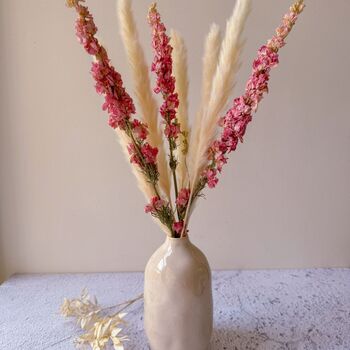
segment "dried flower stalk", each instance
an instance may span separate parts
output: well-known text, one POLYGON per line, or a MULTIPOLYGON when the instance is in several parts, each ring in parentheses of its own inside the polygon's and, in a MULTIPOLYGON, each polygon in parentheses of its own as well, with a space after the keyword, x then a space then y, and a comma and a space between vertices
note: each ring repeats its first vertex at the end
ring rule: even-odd
MULTIPOLYGON (((136 111, 133 101, 125 89, 120 75, 111 64, 106 51, 96 38, 97 28, 87 7, 82 5, 86 0, 66 0, 67 5, 76 9, 78 16, 76 23, 77 36, 87 52, 95 58, 91 71, 96 83, 96 91, 105 97, 103 109, 108 111, 110 126, 117 131, 123 149, 128 155, 141 190, 149 201, 144 210, 158 220, 163 230, 172 237, 179 237, 187 234, 188 221, 196 201, 206 186, 213 189, 218 181, 218 176, 227 160, 227 154, 235 150, 239 142, 242 142, 248 124, 267 90, 271 69, 278 64, 278 50, 285 45, 285 39, 305 6, 302 0, 297 0, 283 19, 282 25, 277 28, 276 33, 259 51, 243 95, 233 100, 233 105, 222 118, 222 112, 233 90, 242 45, 242 33, 250 8, 251 0, 237 0, 232 16, 227 23, 225 36, 222 42, 218 26, 213 24, 205 43, 203 63, 201 102, 196 116, 194 132, 189 143, 187 55, 184 40, 174 31, 171 43, 155 3, 151 6, 148 15, 148 20, 152 30, 152 42, 154 57, 151 68, 156 76, 155 93, 161 94, 163 102, 159 110, 164 128, 163 132, 169 147, 169 161, 167 165, 161 129, 158 125, 156 103, 151 93, 150 81, 142 48, 140 44, 134 19, 132 15, 130 0, 119 0, 118 12, 123 40, 133 75, 135 94, 142 113, 142 121, 134 117, 136 111), (175 204, 171 202, 169 173, 171 173, 175 195, 173 199, 175 204), (187 168, 187 150, 189 144, 189 175, 187 168)), ((101 327, 95 329, 93 333, 104 334, 101 339, 101 345, 107 337, 117 336, 120 332, 108 333, 109 326, 115 321, 103 320, 101 327)), ((84 326, 91 323, 99 312, 94 302, 80 305, 89 310, 89 318, 82 322, 84 326)))
POLYGON ((298 18, 305 6, 303 0, 297 0, 290 8, 288 13, 283 17, 282 24, 277 28, 274 36, 264 45, 259 49, 257 57, 253 62, 251 75, 246 85, 245 93, 241 96, 233 100, 233 105, 220 120, 220 125, 222 129, 221 135, 211 143, 207 151, 207 164, 200 174, 199 179, 192 193, 192 196, 187 207, 187 212, 185 220, 184 229, 182 235, 186 234, 186 226, 194 204, 204 187, 214 188, 218 181, 218 174, 221 173, 223 166, 228 162, 227 154, 236 150, 238 143, 243 141, 247 126, 252 119, 253 113, 257 111, 258 106, 264 96, 268 91, 268 85, 271 69, 277 66, 279 62, 279 57, 278 52, 285 44, 285 39, 293 28, 298 18))
POLYGON ((221 113, 227 102, 229 97, 233 90, 235 75, 239 67, 239 58, 243 44, 242 37, 243 29, 250 11, 251 4, 250 0, 237 0, 233 13, 226 26, 226 31, 220 51, 219 60, 212 83, 209 101, 202 118, 202 132, 200 133, 197 151, 194 157, 191 179, 192 192, 197 184, 198 178, 207 163, 207 151, 208 147, 216 136, 217 126, 221 113))
POLYGON ((84 289, 81 294, 80 298, 69 299, 65 298, 60 310, 63 316, 68 317, 75 318, 77 322, 83 331, 83 334, 76 338, 74 341, 77 348, 84 348, 89 345, 94 350, 105 350, 109 345, 113 345, 115 350, 124 350, 124 346, 123 343, 128 340, 127 336, 121 334, 122 330, 121 326, 126 325, 124 318, 127 314, 122 312, 128 307, 137 301, 143 298, 143 294, 142 294, 135 298, 112 307, 103 308, 98 304, 95 296, 91 297, 86 289, 84 289), (120 310, 110 315, 105 315, 105 311, 114 308, 123 305, 123 306, 120 310))
MULTIPOLYGON (((130 0, 119 0, 117 8, 120 26, 120 31, 124 46, 127 56, 129 65, 131 69, 135 95, 141 111, 143 121, 148 125, 149 131, 148 141, 153 145, 158 148, 158 152, 157 159, 159 175, 159 186, 161 190, 166 196, 170 203, 170 192, 171 188, 170 179, 163 142, 162 132, 158 124, 158 109, 156 101, 152 94, 148 67, 146 63, 144 52, 140 43, 138 33, 132 11, 130 0)), ((155 195, 153 191, 153 194, 147 198, 147 202, 155 195)))
POLYGON ((202 131, 202 124, 204 113, 207 109, 208 104, 212 88, 213 79, 215 74, 221 46, 221 35, 219 26, 214 23, 212 25, 205 41, 204 48, 202 75, 202 83, 201 100, 194 124, 189 147, 189 161, 190 171, 194 173, 194 160, 197 153, 200 139, 200 135, 202 131))
POLYGON ((177 156, 178 165, 176 169, 179 187, 180 189, 186 186, 188 179, 187 159, 189 135, 190 133, 188 119, 188 87, 189 85, 187 69, 187 50, 183 39, 177 31, 172 30, 170 35, 171 39, 170 43, 173 48, 172 56, 173 60, 173 68, 176 85, 175 86, 175 90, 178 95, 179 101, 179 105, 177 113, 177 117, 180 125, 181 125, 181 132, 179 136, 179 145, 175 152, 176 158, 177 156))
MULTIPOLYGON (((102 108, 108 112, 109 116, 108 123, 112 128, 126 134, 127 140, 127 149, 130 156, 130 162, 137 167, 144 177, 144 180, 152 186, 155 194, 150 200, 158 203, 158 205, 152 213, 153 217, 157 218, 167 229, 169 235, 174 235, 173 226, 175 219, 170 202, 163 198, 158 186, 159 180, 159 173, 157 163, 158 148, 151 145, 147 138, 149 134, 148 126, 133 116, 137 112, 132 99, 125 89, 121 76, 111 64, 106 49, 101 45, 96 36, 97 30, 92 14, 89 11, 88 7, 81 5, 85 0, 71 0, 66 2, 69 7, 74 7, 78 15, 76 22, 76 34, 85 51, 94 58, 91 70, 92 75, 96 83, 95 86, 97 93, 104 96, 104 103, 102 108)), ((140 187, 145 187, 143 182, 140 187)))

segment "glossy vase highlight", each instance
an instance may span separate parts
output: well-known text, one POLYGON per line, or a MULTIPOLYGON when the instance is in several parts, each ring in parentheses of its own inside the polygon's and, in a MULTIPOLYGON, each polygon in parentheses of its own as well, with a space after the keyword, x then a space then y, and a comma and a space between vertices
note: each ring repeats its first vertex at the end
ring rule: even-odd
POLYGON ((167 238, 165 242, 151 257, 146 267, 145 274, 145 288, 144 292, 145 312, 145 328, 151 350, 209 350, 212 330, 213 314, 211 283, 211 271, 205 255, 186 238, 167 238))

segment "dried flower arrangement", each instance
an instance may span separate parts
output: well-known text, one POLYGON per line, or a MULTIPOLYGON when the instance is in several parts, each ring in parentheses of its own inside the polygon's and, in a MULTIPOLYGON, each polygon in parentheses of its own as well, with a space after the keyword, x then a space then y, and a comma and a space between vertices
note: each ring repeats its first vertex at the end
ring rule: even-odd
POLYGON ((152 214, 169 237, 182 237, 188 235, 188 224, 196 201, 202 194, 205 187, 214 188, 218 182, 218 176, 227 162, 229 153, 236 150, 238 143, 242 142, 247 126, 268 88, 271 69, 277 66, 279 59, 278 52, 285 44, 285 40, 305 6, 303 0, 298 0, 292 5, 272 38, 258 50, 258 54, 253 63, 252 72, 242 96, 234 99, 231 108, 223 115, 223 111, 232 93, 243 43, 242 33, 250 8, 250 0, 237 0, 232 16, 227 23, 225 35, 222 39, 217 25, 213 24, 205 42, 203 62, 201 101, 193 127, 189 128, 188 117, 188 88, 186 48, 183 39, 173 30, 169 38, 155 3, 149 8, 148 19, 152 33, 152 43, 154 54, 151 70, 156 75, 156 85, 153 91, 162 96, 163 102, 159 109, 162 121, 160 126, 158 120, 158 107, 152 92, 148 69, 138 35, 129 0, 119 0, 118 5, 118 12, 121 28, 121 34, 132 73, 136 100, 140 108, 141 120, 134 117, 136 110, 132 99, 125 89, 121 76, 112 65, 105 49, 96 38, 97 29, 92 16, 87 7, 82 4, 86 0, 67 0, 67 5, 74 8, 78 14, 76 25, 76 34, 87 52, 94 57, 91 72, 95 82, 96 91, 104 97, 103 109, 109 113, 109 124, 118 134, 122 147, 129 158, 139 186, 149 203, 145 206, 145 212, 152 214), (164 143, 167 143, 168 152, 165 151, 164 143))
POLYGON ((84 333, 75 339, 75 344, 77 348, 85 348, 89 346, 94 350, 105 350, 109 345, 113 345, 115 350, 124 350, 123 343, 128 340, 128 337, 120 334, 122 330, 121 326, 125 325, 124 317, 127 315, 123 311, 128 307, 143 297, 143 294, 135 298, 120 304, 111 307, 103 308, 99 305, 95 296, 91 297, 86 289, 83 289, 80 298, 68 299, 65 298, 60 310, 63 316, 68 317, 75 318, 78 324, 84 333), (121 307, 119 310, 109 315, 105 311, 116 308, 121 307))

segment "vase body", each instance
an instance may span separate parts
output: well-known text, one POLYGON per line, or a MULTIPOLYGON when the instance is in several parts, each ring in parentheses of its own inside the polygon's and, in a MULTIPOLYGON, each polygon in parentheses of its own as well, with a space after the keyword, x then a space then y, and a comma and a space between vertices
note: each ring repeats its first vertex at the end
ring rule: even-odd
POLYGON ((213 315, 213 308, 211 284, 211 271, 205 255, 186 238, 167 238, 165 242, 152 256, 146 266, 145 273, 144 305, 145 309, 144 313, 145 329, 151 350, 209 350, 212 331, 213 315))

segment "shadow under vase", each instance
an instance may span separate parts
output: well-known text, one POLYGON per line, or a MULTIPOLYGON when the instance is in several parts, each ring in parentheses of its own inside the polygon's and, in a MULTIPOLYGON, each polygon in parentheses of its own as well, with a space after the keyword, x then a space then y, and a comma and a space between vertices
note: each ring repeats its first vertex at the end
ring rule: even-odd
POLYGON ((273 346, 265 349, 264 344, 269 340, 266 334, 262 333, 257 329, 254 330, 238 328, 234 326, 230 327, 214 327, 213 334, 211 344, 211 350, 239 350, 243 349, 247 350, 268 349, 275 350, 279 349, 283 349, 280 344, 275 344, 279 346, 277 347, 273 346))

